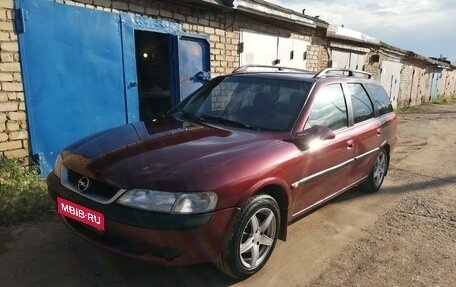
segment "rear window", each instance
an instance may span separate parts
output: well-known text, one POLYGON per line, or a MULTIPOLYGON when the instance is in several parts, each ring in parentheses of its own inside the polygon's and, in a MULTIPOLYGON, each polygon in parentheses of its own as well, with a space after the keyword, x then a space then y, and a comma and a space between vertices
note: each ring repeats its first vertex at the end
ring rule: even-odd
POLYGON ((353 83, 354 84, 349 83, 351 84, 347 84, 349 91, 352 104, 353 108, 354 122, 355 124, 369 119, 374 117, 374 111, 372 103, 367 93, 361 84, 353 83))
POLYGON ((393 108, 390 100, 386 92, 385 91, 382 86, 367 84, 367 86, 370 92, 374 99, 375 103, 380 115, 382 115, 393 111, 393 108))

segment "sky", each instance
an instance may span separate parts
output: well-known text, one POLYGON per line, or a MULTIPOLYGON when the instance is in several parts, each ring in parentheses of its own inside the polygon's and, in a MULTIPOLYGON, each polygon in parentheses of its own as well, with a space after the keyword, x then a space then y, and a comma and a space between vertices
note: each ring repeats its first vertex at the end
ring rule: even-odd
POLYGON ((270 2, 300 12, 304 9, 306 14, 312 16, 317 16, 333 25, 342 26, 346 28, 356 30, 372 37, 377 38, 386 43, 428 57, 447 57, 451 62, 456 62, 456 0, 329 0, 266 0, 270 2))

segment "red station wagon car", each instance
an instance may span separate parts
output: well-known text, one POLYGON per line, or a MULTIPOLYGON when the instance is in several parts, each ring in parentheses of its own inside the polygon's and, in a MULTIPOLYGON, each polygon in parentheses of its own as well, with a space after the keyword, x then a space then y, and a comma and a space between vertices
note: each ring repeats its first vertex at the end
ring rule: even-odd
POLYGON ((92 135, 71 145, 60 154, 47 181, 51 197, 56 200, 58 212, 66 225, 77 234, 97 245, 114 252, 160 264, 173 265, 214 262, 222 272, 236 278, 244 278, 260 270, 269 258, 278 238, 285 241, 288 223, 345 191, 359 185, 371 193, 379 189, 387 172, 390 155, 397 141, 397 120, 389 99, 383 88, 366 73, 342 69, 325 69, 318 74, 275 67, 242 67, 230 75, 215 78, 189 96, 172 111, 148 121, 129 124, 92 135))

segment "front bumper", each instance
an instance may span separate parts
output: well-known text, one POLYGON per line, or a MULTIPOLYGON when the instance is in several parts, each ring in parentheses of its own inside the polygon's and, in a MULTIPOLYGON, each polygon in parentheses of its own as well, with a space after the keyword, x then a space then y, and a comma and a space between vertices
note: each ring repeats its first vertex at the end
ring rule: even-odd
POLYGON ((226 239, 232 227, 233 220, 237 213, 237 208, 231 208, 200 215, 177 215, 163 214, 138 210, 121 206, 114 203, 108 204, 101 204, 79 195, 61 185, 59 178, 51 173, 47 180, 49 194, 55 200, 57 196, 102 213, 105 218, 105 231, 101 232, 86 225, 65 217, 61 216, 66 225, 77 234, 96 245, 113 252, 159 264, 170 265, 178 265, 191 264, 210 261, 217 261, 221 254, 226 239))

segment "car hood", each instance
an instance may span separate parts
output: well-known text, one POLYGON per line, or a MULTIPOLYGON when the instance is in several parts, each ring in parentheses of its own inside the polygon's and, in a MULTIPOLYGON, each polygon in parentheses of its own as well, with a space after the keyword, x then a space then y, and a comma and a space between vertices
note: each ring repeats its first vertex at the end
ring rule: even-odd
POLYGON ((143 122, 121 126, 86 138, 70 146, 63 154, 63 163, 68 168, 121 188, 145 188, 162 190, 189 191, 215 189, 220 185, 230 181, 230 177, 239 177, 248 176, 247 168, 252 165, 252 160, 266 158, 274 159, 265 155, 278 149, 286 143, 276 134, 250 131, 239 129, 226 129, 209 125, 178 120, 172 116, 168 116, 147 124, 143 122))

